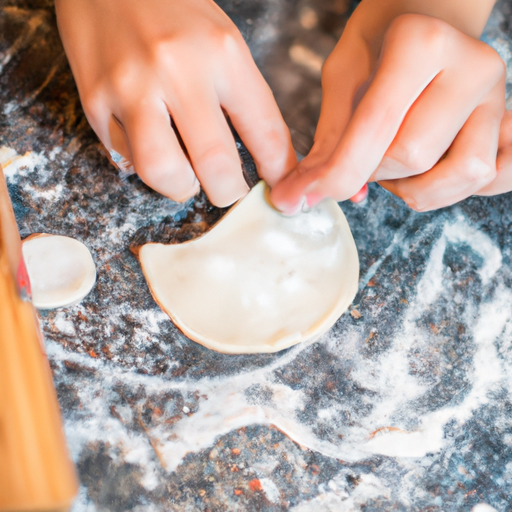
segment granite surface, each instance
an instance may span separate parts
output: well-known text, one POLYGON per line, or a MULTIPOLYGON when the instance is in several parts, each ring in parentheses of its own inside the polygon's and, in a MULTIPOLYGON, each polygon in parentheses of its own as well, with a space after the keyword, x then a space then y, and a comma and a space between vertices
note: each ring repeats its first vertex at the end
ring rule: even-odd
MULTIPOLYGON (((63 415, 68 442, 82 484, 73 511, 316 511, 512 511, 512 263, 510 195, 472 199, 438 212, 418 214, 378 187, 372 185, 366 206, 341 204, 354 233, 361 261, 360 288, 352 307, 321 340, 269 355, 229 356, 209 351, 184 337, 152 301, 134 252, 146 240, 181 242, 204 232, 223 212, 211 207, 203 197, 181 206, 155 194, 134 176, 124 179, 111 167, 84 118, 56 29, 50 1, 0 1, 0 161, 4 167, 22 236, 41 231, 74 236, 91 248, 99 276, 94 290, 79 306, 41 313, 46 346, 63 415)), ((294 2, 225 0, 221 4, 240 26, 275 91, 302 152, 310 145, 319 103, 318 62, 335 42, 348 12, 347 2, 294 2), (300 106, 298 113, 286 99, 290 94, 300 106), (290 50, 298 46, 311 50, 308 54, 290 50)), ((510 4, 499 3, 485 35, 508 63, 512 55, 509 34, 510 4)))

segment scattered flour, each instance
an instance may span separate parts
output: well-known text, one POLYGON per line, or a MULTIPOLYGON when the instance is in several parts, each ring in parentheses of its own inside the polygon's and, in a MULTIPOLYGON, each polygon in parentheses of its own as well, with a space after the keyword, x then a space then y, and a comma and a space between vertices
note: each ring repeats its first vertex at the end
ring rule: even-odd
POLYGON ((263 490, 266 496, 270 502, 274 503, 278 503, 280 500, 280 492, 274 482, 269 478, 260 478, 259 480, 261 484, 263 490))
POLYGON ((382 484, 378 478, 373 474, 361 474, 359 483, 351 493, 350 497, 345 490, 346 484, 338 479, 331 480, 328 485, 330 491, 324 492, 313 499, 307 502, 302 503, 290 509, 290 512, 358 512, 364 510, 360 507, 372 499, 390 497, 390 492, 388 488, 382 484))

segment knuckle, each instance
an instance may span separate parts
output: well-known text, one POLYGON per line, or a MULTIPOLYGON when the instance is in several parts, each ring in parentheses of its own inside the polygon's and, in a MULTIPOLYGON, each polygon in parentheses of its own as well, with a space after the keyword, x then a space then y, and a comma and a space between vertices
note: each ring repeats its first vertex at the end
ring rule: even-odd
POLYGON ((408 32, 414 29, 418 25, 418 20, 416 16, 409 14, 403 14, 396 17, 391 23, 388 29, 388 34, 393 35, 403 35, 403 32, 408 32))
POLYGON ((428 150, 427 146, 419 141, 408 141, 404 143, 398 143, 393 149, 393 158, 402 165, 409 171, 415 174, 426 172, 434 166, 437 160, 432 156, 436 153, 428 150))
POLYGON ((99 116, 103 106, 104 100, 103 95, 103 91, 101 87, 96 85, 84 91, 80 91, 80 97, 83 109, 88 119, 93 122, 97 120, 99 116))
POLYGON ((234 24, 230 23, 219 25, 216 24, 210 27, 207 33, 208 40, 216 50, 233 57, 236 57, 245 52, 246 48, 245 42, 240 32, 234 24))
POLYGON ((496 81, 498 81, 505 78, 507 70, 506 69, 506 64, 497 52, 497 51, 487 44, 482 42, 482 47, 485 66, 485 72, 487 76, 492 77, 496 81))
POLYGON ((223 144, 219 142, 216 142, 209 145, 206 145, 199 151, 194 159, 194 165, 205 169, 210 174, 214 174, 222 172, 226 169, 232 168, 234 164, 240 165, 239 160, 235 160, 231 154, 226 149, 223 144))
POLYGON ((226 152, 223 146, 220 142, 215 142, 202 148, 197 157, 199 161, 206 161, 210 162, 215 160, 216 161, 225 159, 226 155, 226 152))
POLYGON ((110 83, 114 94, 121 99, 125 99, 131 96, 132 92, 138 89, 135 84, 139 79, 140 75, 135 68, 135 67, 128 63, 119 63, 111 70, 110 77, 110 83))
POLYGON ((402 14, 393 20, 388 30, 387 39, 390 40, 403 48, 403 41, 408 40, 407 49, 415 53, 419 51, 423 54, 428 53, 429 55, 438 54, 444 48, 449 25, 442 20, 417 14, 402 14))
POLYGON ((413 210, 419 213, 425 212, 429 209, 426 202, 419 197, 416 193, 410 192, 403 196, 402 198, 407 205, 413 210))
POLYGON ((496 169, 495 165, 491 165, 477 157, 472 157, 465 160, 462 165, 461 169, 464 175, 464 178, 467 182, 476 186, 486 184, 493 180, 496 175, 496 169))
MULTIPOLYGON (((303 161, 299 162, 297 166, 294 171, 297 177, 301 177, 312 173, 313 168, 309 166, 307 162, 303 160, 303 161)), ((323 175, 324 177, 326 174, 325 169, 325 165, 321 164, 316 166, 316 168, 319 175, 323 175)))
POLYGON ((170 67, 171 69, 175 67, 175 60, 174 56, 176 55, 175 41, 171 39, 165 38, 154 43, 151 49, 151 56, 153 61, 158 65, 162 65, 168 68, 170 67))
POLYGON ((81 91, 80 94, 81 101, 84 108, 88 108, 94 111, 98 107, 100 102, 101 102, 102 92, 99 86, 96 85, 91 87, 84 91, 81 91))
POLYGON ((288 135, 285 130, 273 127, 266 130, 264 137, 265 139, 265 151, 268 159, 274 161, 276 160, 287 159, 288 155, 289 139, 288 135))

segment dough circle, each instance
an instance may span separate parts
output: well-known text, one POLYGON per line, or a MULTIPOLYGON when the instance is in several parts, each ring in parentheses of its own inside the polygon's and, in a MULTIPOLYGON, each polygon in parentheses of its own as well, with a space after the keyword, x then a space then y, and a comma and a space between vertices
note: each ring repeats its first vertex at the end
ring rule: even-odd
POLYGON ((29 237, 23 241, 22 250, 31 285, 33 305, 39 309, 50 309, 73 305, 82 300, 93 288, 96 278, 96 268, 90 252, 84 244, 72 238, 59 235, 37 234, 29 237))
POLYGON ((177 245, 147 244, 141 247, 139 254, 142 269, 155 300, 189 338, 211 349, 225 353, 239 354, 275 352, 324 333, 332 326, 351 303, 357 290, 359 270, 358 254, 349 226, 339 206, 335 201, 327 199, 307 212, 289 218, 280 214, 266 200, 266 185, 261 181, 208 232, 200 238, 177 245))

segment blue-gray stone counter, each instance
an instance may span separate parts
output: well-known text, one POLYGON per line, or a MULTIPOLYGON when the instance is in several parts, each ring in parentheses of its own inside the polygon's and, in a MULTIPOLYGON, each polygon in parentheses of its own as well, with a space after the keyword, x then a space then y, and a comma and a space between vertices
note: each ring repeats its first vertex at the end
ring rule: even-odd
MULTIPOLYGON (((418 215, 377 186, 372 186, 366 206, 342 205, 354 233, 361 260, 360 288, 354 304, 321 340, 271 355, 227 356, 206 349, 183 336, 153 302, 135 255, 137 245, 148 239, 176 243, 203 233, 222 213, 200 198, 181 206, 152 192, 134 176, 123 180, 105 158, 80 109, 78 97, 58 38, 50 1, 3 1, 0 5, 0 161, 4 165, 22 236, 41 231, 76 237, 91 249, 99 274, 95 288, 79 305, 41 314, 47 350, 64 419, 65 431, 82 486, 73 512, 114 511, 384 511, 463 511, 485 502, 500 512, 512 510, 512 291, 511 196, 472 198, 449 209, 418 215)), ((334 45, 336 29, 322 32, 324 39, 280 37, 279 27, 295 23, 306 2, 233 2, 222 2, 243 31, 279 98, 295 97, 301 115, 282 104, 297 144, 309 145, 318 105, 319 83, 315 61, 287 62, 290 45, 308 46, 321 57, 334 45), (275 56, 282 55, 282 70, 275 56)), ((508 62, 511 56, 508 25, 510 6, 504 2, 497 7, 485 36, 508 62)), ((339 11, 339 29, 347 15, 339 11)))

